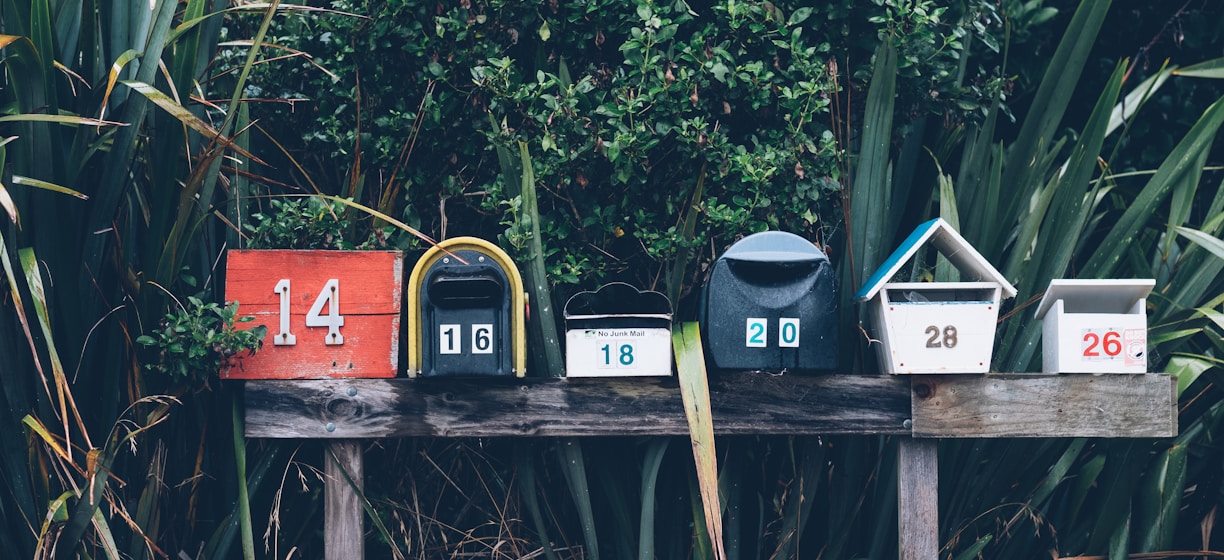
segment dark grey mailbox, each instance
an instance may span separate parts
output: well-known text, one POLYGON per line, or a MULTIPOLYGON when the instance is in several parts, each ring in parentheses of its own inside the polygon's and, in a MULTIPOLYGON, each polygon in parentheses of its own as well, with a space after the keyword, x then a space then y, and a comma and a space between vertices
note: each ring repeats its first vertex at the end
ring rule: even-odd
POLYGON ((703 327, 707 352, 717 367, 727 369, 777 371, 807 371, 832 370, 837 367, 837 299, 834 272, 825 254, 808 241, 794 234, 770 231, 751 235, 737 242, 717 260, 706 288, 703 327))
POLYGON ((506 376, 523 376, 525 357, 525 305, 521 279, 510 258, 496 246, 477 238, 455 238, 441 243, 425 254, 414 268, 408 286, 409 314, 409 376, 436 376, 473 375, 506 376))

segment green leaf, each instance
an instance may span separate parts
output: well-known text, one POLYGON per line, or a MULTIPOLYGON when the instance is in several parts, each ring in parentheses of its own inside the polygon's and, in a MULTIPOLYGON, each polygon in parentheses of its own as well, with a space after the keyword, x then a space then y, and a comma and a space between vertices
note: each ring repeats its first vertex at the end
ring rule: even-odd
POLYGON ((678 375, 697 472, 697 479, 704 512, 705 527, 709 535, 715 560, 723 560, 725 556, 722 533, 722 516, 718 488, 717 462, 705 362, 698 323, 686 322, 674 327, 672 337, 678 375))
POLYGON ((1209 361, 1189 355, 1174 355, 1168 362, 1165 371, 1177 379, 1177 393, 1179 397, 1184 393, 1186 389, 1206 371, 1212 368, 1213 364, 1209 361))
POLYGON ((1201 231, 1181 226, 1173 228, 1178 234, 1206 249, 1219 258, 1224 259, 1224 241, 1201 231))
POLYGON ((21 114, 0 116, 0 122, 49 122, 72 125, 97 126, 129 126, 123 123, 70 115, 52 114, 36 114, 21 114))
POLYGON ((794 11, 788 20, 787 25, 789 26, 793 26, 801 24, 807 20, 811 16, 813 9, 810 7, 803 7, 794 11))
POLYGON ((1217 58, 1172 71, 1174 75, 1192 77, 1211 78, 1216 79, 1224 78, 1224 58, 1217 58))
POLYGON ((1201 168, 1193 167, 1203 152, 1210 149, 1215 136, 1224 120, 1224 98, 1212 104, 1159 167, 1157 171, 1134 199, 1130 201, 1127 209, 1115 224, 1081 270, 1080 276, 1100 278, 1109 276, 1118 265, 1126 251, 1150 217, 1150 209, 1159 206, 1169 194, 1175 183, 1183 173, 1201 173, 1201 168))
POLYGON ((1188 445, 1183 444, 1174 444, 1158 457, 1140 484, 1137 517, 1134 525, 1141 537, 1138 552, 1151 552, 1165 550, 1172 545, 1185 484, 1188 445))
POLYGON ((854 290, 847 290, 852 293, 858 288, 858 282, 865 281, 880 263, 886 246, 891 243, 893 227, 885 223, 888 215, 886 205, 880 202, 891 200, 889 151, 894 113, 897 54, 892 37, 887 37, 876 51, 874 69, 867 95, 862 134, 862 148, 850 196, 850 240, 853 258, 854 290))
POLYGON ((185 125, 201 134, 210 140, 215 140, 233 151, 258 163, 266 165, 263 161, 236 145, 231 140, 170 97, 148 84, 135 81, 123 81, 122 83, 138 92, 185 125))
POLYGON ((45 181, 28 177, 18 175, 14 175, 12 180, 14 185, 24 185, 69 195, 82 200, 87 200, 90 198, 84 194, 72 189, 45 181))

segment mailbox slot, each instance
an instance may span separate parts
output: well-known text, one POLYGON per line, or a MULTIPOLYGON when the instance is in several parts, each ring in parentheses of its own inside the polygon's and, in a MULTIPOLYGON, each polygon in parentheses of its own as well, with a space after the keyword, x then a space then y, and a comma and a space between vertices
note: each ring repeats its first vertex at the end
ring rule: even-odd
POLYGON ((947 283, 890 283, 886 293, 887 301, 892 304, 967 303, 978 303, 987 304, 997 297, 994 285, 973 288, 973 283, 956 283, 963 287, 953 288, 947 283))
POLYGON ((453 308, 476 307, 494 307, 504 298, 505 290, 504 282, 488 267, 475 267, 470 271, 465 271, 459 267, 444 267, 430 279, 428 289, 430 298, 438 307, 453 308))

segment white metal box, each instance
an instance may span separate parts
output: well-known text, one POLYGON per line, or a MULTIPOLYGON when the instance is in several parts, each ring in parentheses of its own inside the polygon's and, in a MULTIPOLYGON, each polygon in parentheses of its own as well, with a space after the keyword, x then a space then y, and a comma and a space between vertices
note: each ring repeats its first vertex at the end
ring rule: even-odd
POLYGON ((630 285, 622 283, 610 283, 593 292, 580 292, 569 299, 564 310, 566 325, 566 377, 600 377, 667 376, 672 374, 671 304, 666 296, 659 292, 641 291, 630 285))
POLYGON ((1051 282, 1036 313, 1036 318, 1043 320, 1043 371, 1047 373, 1145 373, 1147 369, 1147 338, 1146 299, 1156 283, 1151 279, 1126 279, 1082 280, 1058 279, 1051 282))
POLYGON ((937 218, 919 226, 877 270, 856 295, 857 301, 866 302, 871 323, 871 345, 875 347, 881 368, 889 374, 986 373, 990 369, 1000 300, 1016 296, 1016 289, 943 219, 937 218), (958 270, 963 282, 889 282, 928 242, 958 270))

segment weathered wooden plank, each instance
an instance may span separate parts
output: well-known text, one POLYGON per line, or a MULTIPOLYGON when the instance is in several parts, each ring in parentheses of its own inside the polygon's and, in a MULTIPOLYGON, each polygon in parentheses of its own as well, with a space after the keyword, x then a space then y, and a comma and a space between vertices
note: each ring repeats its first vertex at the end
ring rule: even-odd
POLYGON ((1117 374, 1009 375, 981 375, 913 376, 913 436, 929 438, 1058 437, 1169 437, 1177 435, 1176 380, 1166 374, 1117 374))
POLYGON ((898 458, 898 495, 899 547, 901 560, 931 560, 938 557, 939 541, 938 514, 938 442, 934 440, 921 440, 905 437, 899 439, 898 458))
MULTIPOLYGON (((672 378, 497 379, 285 380, 246 381, 246 436, 260 438, 331 438, 670 435, 688 434, 678 383, 672 378)), ((716 434, 909 434, 904 424, 910 413, 910 379, 902 377, 829 375, 817 376, 723 373, 710 376, 711 404, 716 434)))
POLYGON ((326 480, 324 494, 324 557, 329 560, 342 559, 364 559, 364 533, 363 528, 364 512, 357 492, 363 488, 364 464, 360 440, 333 440, 326 446, 325 469, 326 480))

